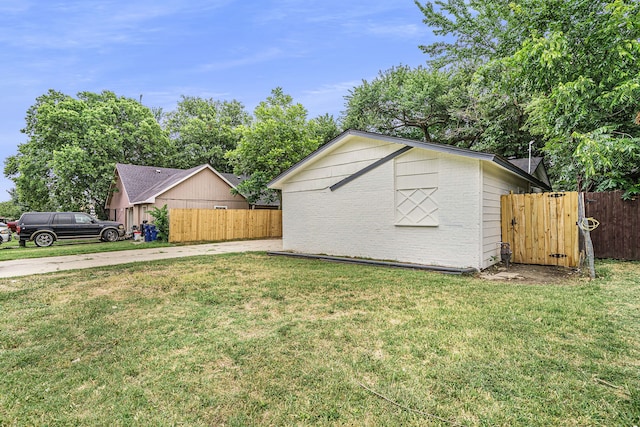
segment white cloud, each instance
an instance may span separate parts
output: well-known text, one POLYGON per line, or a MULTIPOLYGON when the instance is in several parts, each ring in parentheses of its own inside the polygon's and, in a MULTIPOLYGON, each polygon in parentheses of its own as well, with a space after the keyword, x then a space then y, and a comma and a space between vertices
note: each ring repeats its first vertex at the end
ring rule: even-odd
POLYGON ((389 36, 403 38, 415 38, 427 33, 427 29, 424 25, 410 24, 379 24, 369 23, 364 26, 365 32, 370 34, 384 36, 389 36))
POLYGON ((305 95, 312 96, 319 96, 334 95, 337 93, 346 93, 350 89, 362 83, 359 80, 357 81, 350 81, 342 82, 331 84, 326 84, 314 89, 310 89, 303 92, 305 95))
POLYGON ((93 49, 113 44, 144 44, 150 34, 161 33, 172 20, 160 22, 162 18, 176 18, 184 14, 198 15, 229 4, 233 0, 205 1, 183 1, 175 0, 160 2, 147 0, 134 2, 120 0, 110 1, 86 1, 82 1, 19 6, 18 1, 0 7, 0 11, 12 11, 10 15, 0 16, 0 44, 29 49, 43 48, 61 50, 72 48, 79 49, 93 49))
MULTIPOLYGON (((174 111, 182 96, 191 96, 206 99, 213 98, 211 99, 219 100, 228 98, 229 94, 224 92, 213 92, 200 87, 179 86, 166 88, 162 91, 144 91, 136 96, 135 93, 127 93, 126 96, 137 98, 142 94, 142 103, 150 107, 157 107, 162 108, 165 112, 174 111)), ((133 92, 131 89, 127 92, 133 92)))
POLYGON ((261 63, 284 57, 285 55, 285 51, 279 48, 274 47, 269 49, 253 52, 245 56, 233 59, 224 60, 203 64, 196 69, 201 72, 205 72, 219 70, 228 69, 261 63))
POLYGON ((345 102, 344 98, 352 88, 361 84, 363 82, 359 81, 347 81, 322 85, 316 88, 304 90, 299 96, 295 97, 295 101, 299 102, 307 108, 310 117, 314 117, 328 113, 336 118, 338 118, 344 109, 345 102))

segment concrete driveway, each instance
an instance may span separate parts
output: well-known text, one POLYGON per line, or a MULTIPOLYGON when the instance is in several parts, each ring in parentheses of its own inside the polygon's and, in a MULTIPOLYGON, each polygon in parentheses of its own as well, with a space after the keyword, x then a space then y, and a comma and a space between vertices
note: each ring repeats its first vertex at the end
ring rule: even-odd
POLYGON ((266 239, 263 240, 238 241, 184 246, 140 249, 112 252, 107 252, 79 255, 26 259, 0 262, 0 278, 14 277, 71 270, 156 260, 194 256, 256 251, 282 251, 282 239, 266 239))

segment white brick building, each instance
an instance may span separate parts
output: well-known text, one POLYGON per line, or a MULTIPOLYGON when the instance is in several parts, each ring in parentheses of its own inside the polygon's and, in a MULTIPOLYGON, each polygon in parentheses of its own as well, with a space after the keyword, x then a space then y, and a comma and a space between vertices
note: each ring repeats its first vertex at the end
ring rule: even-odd
POLYGON ((379 259, 446 267, 485 269, 500 260, 500 194, 530 192, 534 188, 549 190, 549 185, 530 175, 501 157, 440 144, 426 143, 349 129, 272 181, 268 187, 282 190, 283 218, 283 249, 292 252, 379 259))

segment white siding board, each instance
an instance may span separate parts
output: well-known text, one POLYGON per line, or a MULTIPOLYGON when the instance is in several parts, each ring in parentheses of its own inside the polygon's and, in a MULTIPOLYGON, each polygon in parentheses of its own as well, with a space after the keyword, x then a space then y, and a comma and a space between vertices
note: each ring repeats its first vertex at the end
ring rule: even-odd
POLYGON ((326 189, 335 183, 336 179, 335 177, 329 177, 327 178, 318 179, 311 181, 305 181, 288 183, 283 189, 283 194, 286 192, 316 191, 326 189))
POLYGON ((304 170, 300 171, 289 178, 283 190, 292 192, 324 189, 361 170, 378 160, 390 154, 399 149, 397 144, 382 142, 370 145, 360 138, 355 139, 339 146, 330 153, 307 166, 304 170))
POLYGON ((518 193, 528 188, 528 184, 524 179, 515 176, 490 163, 483 164, 482 210, 483 226, 482 224, 483 240, 481 249, 482 255, 481 269, 487 268, 500 261, 501 222, 500 213, 500 196, 512 192, 518 193))
MULTIPOLYGON (((291 180, 291 182, 297 182, 312 181, 312 180, 325 178, 327 175, 327 169, 325 166, 320 168, 310 168, 300 172, 295 175, 294 179, 291 180)), ((334 176, 331 172, 328 176, 334 176)))
POLYGON ((350 168, 353 163, 371 162, 383 157, 400 148, 397 144, 383 142, 379 142, 368 144, 360 138, 355 138, 341 145, 309 167, 315 169, 329 167, 336 168, 345 167, 350 168))
POLYGON ((357 151, 369 151, 374 150, 380 147, 398 147, 398 144, 392 143, 386 141, 376 140, 365 137, 355 136, 348 139, 346 139, 344 143, 334 148, 330 155, 334 155, 338 153, 352 152, 357 151))

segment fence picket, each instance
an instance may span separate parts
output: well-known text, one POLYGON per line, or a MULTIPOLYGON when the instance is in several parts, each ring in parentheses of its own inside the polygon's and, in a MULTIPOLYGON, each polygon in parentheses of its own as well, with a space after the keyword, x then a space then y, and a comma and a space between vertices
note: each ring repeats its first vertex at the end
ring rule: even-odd
POLYGON ((640 260, 640 197, 629 200, 622 200, 622 191, 585 193, 585 208, 587 217, 591 217, 599 221, 599 225, 591 234, 596 258, 609 258, 631 260, 640 260))
POLYGON ((282 237, 282 210, 230 210, 220 209, 216 210, 206 209, 171 209, 169 214, 170 228, 169 241, 173 243, 208 241, 217 241, 245 239, 282 237))

